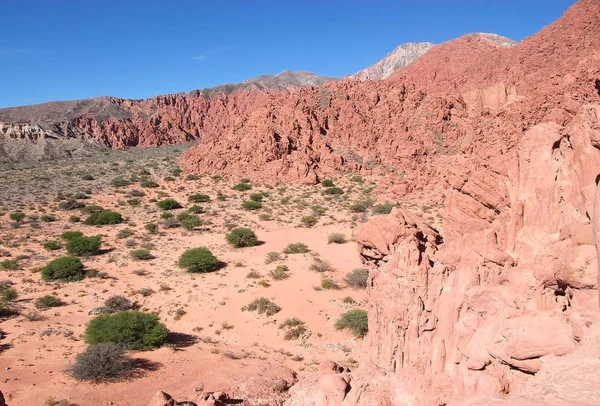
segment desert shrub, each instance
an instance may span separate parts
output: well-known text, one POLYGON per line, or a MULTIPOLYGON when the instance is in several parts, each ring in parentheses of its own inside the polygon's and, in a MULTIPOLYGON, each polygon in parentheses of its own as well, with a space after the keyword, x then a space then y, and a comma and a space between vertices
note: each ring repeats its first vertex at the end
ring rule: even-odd
POLYGON ((178 168, 174 168, 171 172, 174 176, 180 176, 183 172, 183 170, 182 169, 177 167, 178 168))
POLYGON ((49 222, 54 222, 57 220, 55 216, 53 215, 43 215, 40 217, 40 221, 48 223, 49 222))
POLYGON ((285 331, 284 338, 286 340, 291 340, 300 338, 306 331, 306 329, 304 326, 304 322, 297 318, 288 318, 278 326, 285 331))
POLYGON ((268 194, 261 192, 259 193, 251 193, 249 196, 250 200, 260 202, 262 202, 263 198, 268 194))
POLYGON ((335 232, 337 233, 333 233, 328 236, 328 243, 331 244, 333 243, 338 244, 343 244, 347 242, 345 235, 342 233, 341 233, 335 232))
POLYGON ((115 187, 125 187, 129 185, 131 183, 127 180, 122 178, 116 178, 111 181, 111 185, 115 187))
POLYGON ((101 212, 93 213, 87 217, 84 223, 88 225, 107 225, 120 224, 123 220, 121 214, 117 212, 113 211, 103 211, 101 212))
POLYGON ((368 205, 367 203, 363 201, 358 201, 360 202, 356 202, 350 206, 351 211, 356 213, 360 213, 364 212, 368 209, 368 205))
POLYGON ((90 321, 85 331, 85 342, 91 345, 102 343, 110 342, 124 345, 126 348, 136 350, 148 350, 154 347, 160 346, 166 342, 168 331, 164 324, 160 323, 158 315, 136 311, 123 311, 114 314, 106 315, 99 315, 90 321))
POLYGON ((270 271, 270 273, 271 277, 275 280, 281 280, 285 279, 289 277, 289 268, 285 265, 280 265, 275 268, 275 269, 270 271))
POLYGON ((171 176, 167 176, 163 178, 164 180, 165 181, 170 182, 175 180, 176 179, 171 176))
POLYGON ((324 195, 340 195, 344 193, 342 189, 338 187, 332 187, 325 189, 323 192, 324 195))
POLYGON ((127 200, 127 203, 131 206, 139 206, 140 204, 140 200, 136 198, 132 199, 127 200))
POLYGON ((156 203, 159 208, 163 210, 171 210, 178 209, 182 207, 176 200, 172 199, 166 199, 160 201, 156 203))
POLYGON ((104 210, 101 206, 95 205, 88 205, 81 208, 81 211, 88 214, 94 213, 98 213, 104 211, 104 210))
POLYGON ((273 216, 271 214, 267 213, 260 213, 258 216, 259 220, 264 221, 268 221, 273 220, 273 216))
POLYGON ((352 305, 356 305, 358 304, 351 296, 347 296, 342 299, 343 303, 352 305))
POLYGON ((178 267, 185 269, 189 272, 198 273, 210 272, 216 270, 219 266, 219 262, 215 256, 207 248, 201 247, 199 248, 191 249, 184 252, 180 257, 178 263, 178 267))
POLYGON ((135 197, 142 197, 146 196, 146 193, 142 191, 134 189, 129 192, 130 196, 135 197))
POLYGON ((17 291, 13 288, 11 287, 11 283, 9 282, 0 282, 0 302, 8 302, 12 301, 16 299, 18 295, 17 291))
POLYGON ((328 278, 322 278, 321 282, 321 286, 323 289, 330 290, 335 290, 339 289, 339 285, 338 284, 334 279, 328 278))
POLYGON ((348 329, 357 337, 361 338, 365 336, 368 331, 368 315, 366 311, 359 309, 354 309, 349 311, 342 314, 340 318, 336 321, 335 326, 336 329, 348 329))
POLYGON ((204 202, 208 202, 211 200, 209 196, 205 194, 193 194, 188 197, 188 201, 194 203, 204 202))
POLYGON ((17 270, 18 268, 18 260, 16 259, 8 259, 0 262, 0 268, 4 270, 17 270))
POLYGON ((25 218, 25 214, 23 212, 19 211, 15 211, 15 212, 10 213, 9 218, 14 221, 19 222, 20 222, 25 218))
POLYGON ((135 361, 127 356, 125 349, 122 345, 108 342, 88 347, 85 351, 77 356, 74 363, 69 370, 70 375, 77 380, 97 382, 106 381, 115 381, 130 377, 133 373, 135 369, 135 361))
POLYGON ((354 182, 359 182, 359 183, 363 181, 363 177, 360 175, 354 175, 349 179, 354 182))
POLYGON ((308 246, 302 243, 293 243, 289 245, 284 249, 284 253, 288 254, 292 254, 305 253, 309 252, 308 246))
POLYGON ((189 181, 198 180, 200 179, 200 176, 192 174, 190 174, 186 176, 185 180, 189 181))
POLYGON ((83 236, 83 233, 79 231, 66 231, 61 234, 60 238, 63 240, 69 241, 74 238, 81 237, 83 236))
POLYGON ((119 312, 124 311, 132 310, 134 307, 133 303, 125 297, 121 295, 113 295, 106 300, 103 307, 104 312, 110 314, 119 312))
POLYGON ((395 206, 394 204, 386 202, 387 203, 378 204, 372 207, 372 214, 376 215, 389 214, 395 206))
POLYGON ((145 179, 140 182, 140 186, 146 188, 155 188, 159 187, 159 184, 152 180, 145 179))
POLYGON ((166 219, 162 223, 164 228, 175 228, 180 226, 182 224, 176 219, 171 217, 166 219))
POLYGON ((246 183, 240 183, 232 187, 233 190, 240 191, 242 192, 245 191, 252 189, 252 187, 250 184, 246 183))
POLYGON ((81 221, 80 217, 75 215, 73 215, 69 217, 68 221, 71 223, 77 223, 81 221))
POLYGON ((162 218, 160 219, 170 219, 174 217, 174 214, 171 212, 166 211, 162 213, 161 213, 160 217, 162 218))
POLYGON ((116 236, 118 240, 119 239, 122 239, 127 238, 131 236, 135 233, 132 229, 126 228, 125 229, 119 230, 119 231, 116 236))
POLYGON ((281 254, 278 252, 270 252, 266 254, 265 264, 270 264, 274 262, 279 261, 283 259, 281 254))
POLYGON ((359 288, 363 289, 367 287, 367 281, 369 276, 369 272, 363 268, 355 269, 346 275, 344 279, 347 285, 351 286, 355 288, 359 288))
POLYGON ((244 201, 242 204, 242 208, 246 210, 257 210, 263 207, 261 202, 259 202, 251 200, 247 200, 249 201, 244 201))
POLYGON ((251 229, 245 228, 235 228, 226 235, 226 241, 231 245, 238 248, 244 247, 248 247, 256 245, 257 241, 257 237, 255 233, 251 229))
POLYGON ((80 236, 70 239, 66 245, 66 247, 68 254, 76 256, 88 256, 97 255, 100 251, 101 238, 99 236, 89 237, 80 236))
POLYGON ((47 281, 58 280, 67 282, 72 281, 78 281, 84 278, 83 265, 79 259, 74 257, 62 257, 54 260, 47 264, 42 270, 41 275, 43 280, 47 281))
POLYGON ((145 230, 149 232, 151 234, 156 234, 158 229, 158 228, 157 224, 153 223, 149 223, 144 226, 145 230))
POLYGON ((82 180, 90 181, 95 179, 94 178, 92 175, 88 174, 84 174, 83 176, 82 174, 82 180))
POLYGON ((334 180, 328 179, 324 179, 321 183, 322 186, 325 187, 334 187, 335 185, 333 181, 334 180))
POLYGON ((204 213, 204 210, 202 206, 196 205, 194 205, 188 208, 188 212, 196 214, 204 213))
POLYGON ((137 249, 135 250, 131 250, 130 252, 130 256, 135 260, 148 260, 152 258, 152 255, 151 255, 149 250, 145 249, 137 249))
POLYGON ((263 297, 256 299, 245 307, 245 310, 252 311, 257 311, 259 315, 264 313, 267 316, 271 316, 279 312, 281 309, 278 305, 266 298, 263 297))
POLYGON ((54 240, 46 240, 42 245, 44 249, 51 251, 56 250, 60 248, 60 245, 58 241, 54 240))
POLYGON ((62 305, 62 301, 58 298, 54 296, 50 295, 46 295, 36 299, 34 303, 35 307, 39 309, 48 309, 54 307, 60 306, 62 305))
POLYGON ((72 210, 84 207, 84 203, 78 201, 74 199, 68 199, 70 200, 63 201, 58 204, 58 208, 62 210, 72 210))
POLYGON ((310 216, 305 216, 300 219, 302 220, 300 220, 303 226, 307 227, 311 227, 315 225, 318 221, 318 218, 312 215, 308 215, 310 216))
POLYGON ((202 226, 203 222, 202 221, 198 216, 193 215, 185 218, 186 219, 181 220, 181 223, 182 227, 189 231, 191 231, 198 227, 202 226))
POLYGON ((315 258, 315 260, 312 265, 311 263, 310 270, 311 270, 322 273, 323 272, 329 272, 333 270, 333 268, 330 263, 321 259, 315 258))
POLYGON ((314 216, 320 216, 326 213, 327 209, 323 207, 318 205, 315 205, 311 207, 311 211, 312 210, 314 216))

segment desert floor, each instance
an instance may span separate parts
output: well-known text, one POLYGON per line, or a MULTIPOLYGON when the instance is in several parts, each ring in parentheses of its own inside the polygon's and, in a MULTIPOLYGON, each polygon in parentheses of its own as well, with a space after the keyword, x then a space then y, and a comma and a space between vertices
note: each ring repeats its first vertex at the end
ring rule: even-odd
POLYGON ((0 190, 3 201, 0 223, 0 279, 17 291, 18 297, 6 305, 16 313, 1 319, 0 326, 4 337, 0 342, 0 387, 10 405, 53 405, 64 399, 63 405, 146 405, 155 392, 161 389, 182 400, 201 387, 208 391, 217 390, 250 368, 279 362, 302 376, 315 370, 321 360, 330 359, 352 368, 364 360, 363 340, 333 326, 343 311, 366 307, 366 290, 349 286, 343 280, 349 272, 362 266, 352 235, 353 228, 372 215, 371 208, 376 202, 376 180, 343 174, 333 180, 345 193, 328 197, 323 186, 251 184, 252 190, 240 192, 231 188, 240 180, 223 180, 213 176, 187 176, 178 172, 175 161, 181 149, 169 147, 135 152, 115 151, 101 157, 2 168, 0 190), (156 313, 171 332, 168 346, 131 355, 142 361, 134 378, 114 383, 91 383, 74 380, 67 372, 75 357, 87 347, 82 338, 87 323, 96 316, 90 311, 115 294, 128 297, 140 310, 156 313), (87 236, 101 235, 103 254, 81 258, 89 275, 81 281, 66 283, 41 281, 40 269, 53 259, 66 255, 64 244, 58 250, 46 250, 41 245, 48 240, 60 241, 61 232, 77 229, 87 236), (77 200, 87 206, 96 205, 120 212, 126 221, 118 225, 92 226, 70 220, 71 216, 87 217, 79 209, 61 210, 58 205, 79 193, 90 197, 77 200), (178 269, 177 259, 188 248, 207 247, 225 265, 217 271, 201 275, 178 269), (175 199, 184 207, 171 211, 176 216, 196 203, 204 208, 198 215, 204 224, 189 231, 172 220, 169 228, 156 202, 168 198, 175 199), (235 249, 225 241, 225 234, 234 227, 248 227, 258 235, 259 245, 235 249), (242 309, 259 296, 267 298, 281 307, 281 311, 269 317, 242 309), (307 331, 295 339, 287 339, 279 324, 289 317, 302 320, 307 331), (63 305, 45 310, 35 309, 34 299, 50 294, 62 300, 63 305), (257 191, 266 193, 260 210, 243 210, 240 204, 257 191), (131 249, 148 248, 153 258, 137 261, 130 256, 131 249), (282 253, 292 243, 307 244, 308 253, 290 254, 282 253), (288 266, 287 278, 275 280, 269 273, 279 265, 288 266), (190 203, 187 197, 198 192, 210 196, 210 202, 190 203), (328 243, 331 233, 343 233, 346 243, 328 243), (21 222, 12 221, 8 216, 18 210, 27 215, 21 222), (144 226, 149 223, 158 224, 158 233, 149 233, 144 226), (157 187, 140 187, 143 179, 157 182, 157 187), (278 260, 266 264, 267 254, 280 253, 278 260), (314 215, 315 225, 302 223, 302 217, 314 215), (43 215, 54 215, 55 221, 41 221, 43 215), (366 210, 352 206, 358 201, 366 204, 366 210), (334 282, 331 288, 322 279, 334 282))

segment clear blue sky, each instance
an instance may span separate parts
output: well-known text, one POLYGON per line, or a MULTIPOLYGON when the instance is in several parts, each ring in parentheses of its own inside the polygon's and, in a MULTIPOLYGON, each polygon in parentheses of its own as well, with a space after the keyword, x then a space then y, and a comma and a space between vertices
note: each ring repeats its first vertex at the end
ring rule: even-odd
POLYGON ((179 92, 244 80, 264 73, 277 73, 285 69, 310 71, 323 75, 340 77, 357 71, 377 61, 401 43, 412 41, 442 42, 473 31, 493 32, 518 40, 533 34, 559 17, 575 0, 429 0, 363 1, 344 0, 263 1, 105 0, 100 1, 74 0, 2 0, 0 34, 0 107, 109 95, 131 98, 144 98, 159 94, 179 92))

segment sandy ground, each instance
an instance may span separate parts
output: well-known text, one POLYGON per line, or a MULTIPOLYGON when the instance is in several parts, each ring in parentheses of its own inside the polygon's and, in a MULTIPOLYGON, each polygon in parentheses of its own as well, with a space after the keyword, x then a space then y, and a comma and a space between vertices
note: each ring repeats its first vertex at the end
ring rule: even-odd
MULTIPOLYGON (((351 199, 324 200, 321 186, 277 186, 270 188, 256 186, 248 192, 232 191, 230 183, 213 181, 206 176, 200 180, 161 182, 161 189, 144 189, 136 185, 120 188, 105 187, 84 202, 119 211, 127 220, 124 224, 98 227, 68 223, 69 216, 80 212, 56 210, 56 202, 23 208, 27 215, 54 214, 59 220, 49 223, 39 222, 39 229, 27 223, 13 229, 7 215, 1 217, 2 254, 8 258, 23 256, 16 271, 0 270, 1 280, 10 280, 19 294, 16 303, 22 315, 1 322, 0 327, 7 335, 0 343, 0 388, 10 405, 43 405, 48 398, 65 399, 76 405, 146 405, 156 390, 165 390, 178 399, 185 398, 200 381, 205 388, 216 390, 238 369, 276 359, 301 375, 316 369, 320 360, 329 359, 354 366, 364 358, 363 340, 334 328, 334 322, 344 311, 365 306, 365 292, 345 286, 343 280, 347 273, 362 266, 354 242, 328 245, 328 234, 340 231, 350 240, 358 216, 346 208, 351 199), (118 383, 96 384, 77 382, 65 372, 74 359, 86 346, 82 339, 86 324, 95 316, 88 311, 116 293, 127 296, 145 311, 156 312, 174 335, 174 347, 132 354, 147 361, 136 378, 118 383), (65 250, 47 251, 40 246, 43 241, 57 238, 66 229, 83 231, 85 235, 102 235, 104 254, 82 259, 86 268, 102 272, 104 276, 71 283, 41 282, 39 271, 48 261, 66 254, 65 250), (189 232, 181 228, 160 229, 160 235, 151 235, 143 229, 145 224, 160 221, 161 212, 150 199, 172 197, 184 205, 177 213, 192 205, 186 198, 193 193, 207 193, 213 201, 201 204, 207 211, 199 217, 212 223, 189 232), (208 247, 226 266, 218 271, 207 274, 190 274, 177 267, 176 261, 184 250, 201 246, 208 247), (235 249, 226 243, 224 236, 232 223, 254 229, 261 243, 254 247, 235 249), (34 309, 33 300, 47 294, 54 294, 66 303, 62 306, 42 311, 43 320, 31 321, 21 316, 34 309), (301 339, 286 341, 278 324, 292 316, 303 320, 308 331, 301 339), (267 297, 283 309, 271 317, 240 309, 258 297, 267 297), (303 242, 310 248, 310 253, 284 255, 281 261, 265 265, 266 254, 273 251, 282 252, 287 244, 303 242), (258 212, 250 212, 240 209, 240 202, 257 190, 271 193, 258 212), (320 204, 328 210, 312 228, 298 227, 300 217, 310 214, 312 204, 320 204), (134 240, 137 247, 150 244, 153 260, 135 261, 128 255, 134 240), (271 279, 268 272, 281 264, 289 266, 290 277, 279 281, 271 279), (333 269, 323 274, 309 269, 316 256, 330 263, 333 269), (144 190, 140 206, 130 206, 124 203, 132 189, 144 190), (339 281, 340 290, 319 289, 323 275, 339 281), (135 232, 130 238, 118 239, 116 233, 127 228, 135 232), (258 213, 271 213, 275 221, 259 221, 258 213), (145 297, 135 291, 148 287, 155 292, 145 297), (227 201, 216 201, 219 190, 228 196, 227 201), (260 279, 247 278, 251 270, 263 275, 260 279), (357 304, 343 303, 346 296, 351 296, 357 304), (280 199, 290 197, 291 203, 282 206, 280 199)), ((355 199, 362 196, 357 187, 355 199)))

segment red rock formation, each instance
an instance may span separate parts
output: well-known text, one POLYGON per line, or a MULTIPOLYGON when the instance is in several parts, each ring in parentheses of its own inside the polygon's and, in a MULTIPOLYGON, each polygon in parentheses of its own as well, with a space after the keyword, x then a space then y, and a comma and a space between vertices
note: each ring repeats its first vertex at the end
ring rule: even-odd
MULTIPOLYGON (((401 387, 408 370, 424 379, 414 382, 415 403, 447 402, 472 396, 496 397, 502 394, 520 392, 525 395, 508 398, 525 402, 533 387, 557 390, 552 399, 584 399, 589 404, 600 403, 600 390, 594 390, 594 377, 580 387, 573 385, 578 373, 573 358, 588 364, 597 362, 597 335, 591 331, 599 326, 597 262, 591 218, 594 212, 595 179, 600 171, 600 95, 593 85, 600 74, 600 1, 584 0, 571 7, 558 22, 509 49, 491 48, 477 39, 464 38, 435 47, 415 63, 389 77, 390 89, 404 86, 441 102, 431 115, 442 115, 439 126, 443 146, 433 152, 426 138, 418 138, 415 169, 434 172, 444 182, 430 181, 424 193, 434 193, 437 188, 445 190, 445 210, 442 232, 435 231, 405 211, 397 209, 387 218, 377 218, 358 228, 355 235, 361 254, 371 269, 369 283, 369 344, 372 362, 380 368, 379 376, 396 376, 401 387), (455 123, 455 115, 459 115, 461 130, 448 133, 444 121, 455 123), (553 364, 566 374, 564 386, 556 385, 553 364), (445 136, 456 137, 450 144, 445 136), (535 383, 527 383, 536 374, 535 383)), ((347 395, 369 384, 360 371, 347 379, 347 395)), ((423 112, 402 102, 390 122, 400 122, 404 116, 423 112)), ((367 405, 360 397, 339 401, 306 403, 318 405, 367 405)), ((370 151, 376 151, 381 139, 364 133, 363 139, 371 139, 370 151)), ((392 394, 379 404, 396 404, 392 394)), ((293 397, 289 404, 300 404, 303 394, 293 397)), ((422 187, 416 174, 412 176, 413 187, 422 187)), ((394 152, 401 142, 396 139, 388 146, 394 152)), ((386 164, 390 154, 378 156, 386 164)))

